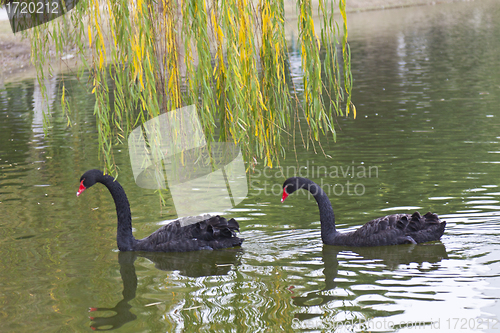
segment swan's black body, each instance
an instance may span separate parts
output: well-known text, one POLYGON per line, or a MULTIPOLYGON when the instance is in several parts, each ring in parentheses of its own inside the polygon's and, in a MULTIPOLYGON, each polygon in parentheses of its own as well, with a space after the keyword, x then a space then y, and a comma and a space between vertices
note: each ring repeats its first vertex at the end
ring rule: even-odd
POLYGON ((336 230, 334 213, 329 199, 321 187, 309 179, 298 177, 293 177, 286 180, 283 185, 283 194, 282 201, 284 201, 288 195, 299 189, 304 189, 309 191, 313 195, 317 202, 320 211, 321 233, 322 240, 324 244, 332 245, 353 246, 378 246, 393 245, 411 243, 415 244, 439 240, 444 232, 446 222, 440 220, 437 215, 429 212, 423 216, 416 212, 412 214, 393 214, 378 218, 370 221, 355 231, 344 233, 340 233, 336 230))
POLYGON ((239 231, 239 225, 233 218, 228 221, 224 218, 219 216, 214 216, 208 219, 192 224, 183 227, 178 220, 170 223, 162 227, 147 237, 142 239, 135 239, 132 234, 131 213, 128 199, 121 185, 111 176, 105 174, 99 170, 94 169, 88 171, 83 174, 80 180, 81 184, 77 196, 97 182, 101 183, 107 187, 111 194, 114 200, 116 208, 118 220, 117 231, 117 243, 119 251, 144 251, 167 252, 181 252, 207 249, 208 250, 226 248, 238 246, 242 245, 243 239, 236 237, 236 231, 239 231))

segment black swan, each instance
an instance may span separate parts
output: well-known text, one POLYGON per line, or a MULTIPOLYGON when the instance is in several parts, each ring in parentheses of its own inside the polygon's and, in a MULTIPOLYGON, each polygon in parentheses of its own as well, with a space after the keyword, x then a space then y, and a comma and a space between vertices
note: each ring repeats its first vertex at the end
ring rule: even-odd
POLYGON ((110 192, 114 200, 116 208, 118 220, 117 231, 117 243, 119 251, 144 251, 167 252, 180 252, 200 250, 209 250, 233 247, 241 245, 244 239, 236 237, 236 231, 239 231, 239 225, 233 218, 228 221, 224 218, 219 216, 214 216, 199 222, 181 227, 179 220, 174 221, 160 228, 149 236, 142 239, 135 239, 132 234, 131 213, 128 199, 121 185, 112 176, 105 174, 101 171, 96 169, 92 169, 84 173, 80 179, 80 186, 76 196, 78 196, 85 190, 98 182, 106 186, 110 192))
POLYGON ((395 214, 389 215, 372 220, 353 232, 340 233, 336 230, 334 213, 329 199, 321 187, 309 179, 298 177, 287 178, 283 185, 283 189, 282 202, 291 194, 299 189, 306 189, 313 195, 317 202, 320 211, 321 235, 323 243, 329 245, 354 246, 382 246, 389 245, 406 244, 410 243, 415 244, 439 240, 443 234, 446 225, 445 221, 441 222, 437 215, 430 212, 422 216, 417 212, 411 214, 395 214))

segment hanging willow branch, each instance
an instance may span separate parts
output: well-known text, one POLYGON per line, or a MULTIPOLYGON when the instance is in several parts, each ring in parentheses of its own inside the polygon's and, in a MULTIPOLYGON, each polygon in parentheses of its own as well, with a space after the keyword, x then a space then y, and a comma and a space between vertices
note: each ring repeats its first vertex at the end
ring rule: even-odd
POLYGON ((241 145, 245 156, 260 158, 270 167, 282 155, 282 133, 290 124, 294 112, 302 112, 307 123, 310 141, 319 140, 321 134, 332 133, 335 139, 334 117, 356 111, 351 102, 352 85, 344 0, 337 0, 342 29, 334 19, 334 0, 319 0, 318 8, 319 24, 314 22, 312 0, 299 0, 297 4, 299 39, 303 79, 301 89, 297 89, 289 78, 288 48, 285 32, 284 2, 280 0, 245 0, 231 1, 209 0, 90 0, 80 2, 72 11, 52 23, 35 27, 28 32, 32 45, 32 58, 37 67, 40 83, 45 75, 49 43, 55 43, 58 57, 71 48, 76 48, 84 68, 90 72, 92 91, 96 99, 95 112, 99 134, 99 144, 105 166, 109 171, 115 168, 112 147, 117 140, 122 141, 132 129, 161 114, 186 105, 195 104, 207 141, 232 141, 241 145), (302 100, 300 107, 293 107, 293 100, 302 100), (297 91, 302 96, 293 96, 297 91))

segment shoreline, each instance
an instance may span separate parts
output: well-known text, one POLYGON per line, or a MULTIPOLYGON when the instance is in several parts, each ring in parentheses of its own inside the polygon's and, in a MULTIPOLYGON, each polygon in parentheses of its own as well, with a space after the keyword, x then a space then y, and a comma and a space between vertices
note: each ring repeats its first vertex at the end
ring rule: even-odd
MULTIPOLYGON (((36 77, 36 71, 30 60, 31 52, 30 42, 22 39, 21 33, 13 34, 11 30, 10 23, 6 18, 6 14, 3 8, 3 15, 0 11, 0 84, 7 82, 14 82, 36 77)), ((473 1, 475 0, 346 0, 346 11, 348 14, 347 19, 349 22, 349 16, 354 16, 358 13, 364 13, 370 11, 389 10, 393 9, 420 6, 437 5, 447 3, 473 1)), ((293 17, 296 8, 294 0, 285 0, 285 15, 288 17, 293 17)), ((64 60, 53 60, 53 68, 58 67, 57 62, 61 63, 61 68, 68 66, 71 68, 76 65, 63 64, 64 60)))

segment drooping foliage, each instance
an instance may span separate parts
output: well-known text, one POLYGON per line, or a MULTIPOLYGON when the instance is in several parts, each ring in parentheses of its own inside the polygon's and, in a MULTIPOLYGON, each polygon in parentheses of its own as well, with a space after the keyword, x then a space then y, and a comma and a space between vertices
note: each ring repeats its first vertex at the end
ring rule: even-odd
MULTIPOLYGON (((32 44, 32 58, 37 67, 40 83, 51 71, 48 60, 77 55, 82 66, 80 70, 89 70, 91 90, 95 97, 95 112, 104 167, 114 170, 113 149, 114 142, 125 140, 132 129, 161 114, 186 105, 195 104, 207 141, 232 141, 241 146, 246 157, 261 159, 270 167, 283 155, 283 141, 293 120, 305 118, 308 133, 305 137, 304 144, 319 140, 321 134, 332 133, 335 139, 334 117, 356 111, 351 101, 350 53, 347 43, 345 0, 321 0, 314 5, 311 0, 298 0, 296 8, 300 65, 299 82, 291 77, 298 74, 291 71, 290 49, 286 34, 291 24, 285 19, 285 3, 280 0, 233 1, 217 0, 80 0, 73 10, 54 21, 27 31, 32 44), (50 45, 55 45, 56 54, 49 53, 50 45), (340 25, 334 20, 337 13, 340 20, 340 25)), ((61 103, 69 107, 63 88, 61 103)))

